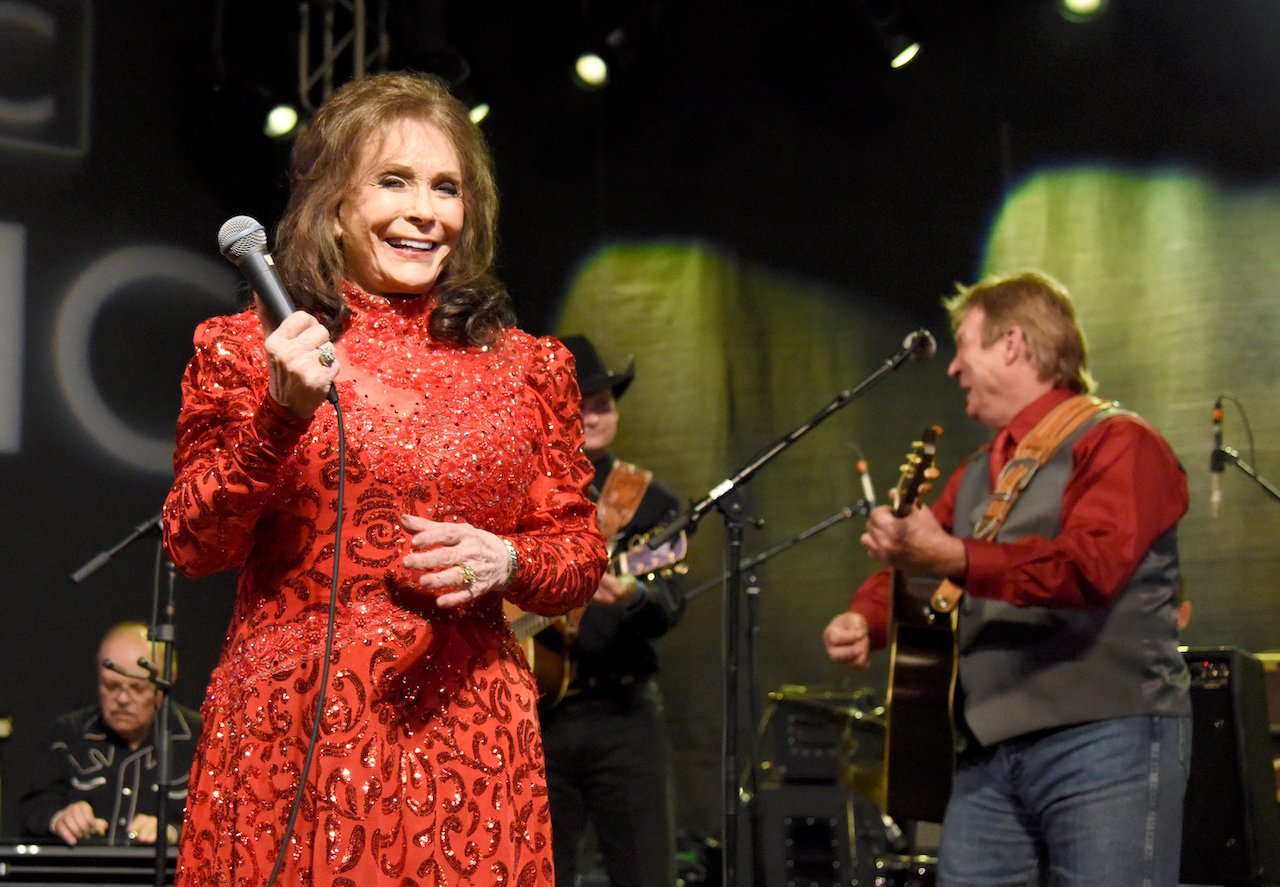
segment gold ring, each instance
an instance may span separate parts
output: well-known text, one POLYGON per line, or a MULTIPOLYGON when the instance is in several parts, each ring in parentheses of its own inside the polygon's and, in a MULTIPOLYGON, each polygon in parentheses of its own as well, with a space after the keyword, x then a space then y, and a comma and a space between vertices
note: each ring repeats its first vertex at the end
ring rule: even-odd
POLYGON ((462 586, 470 590, 477 579, 477 575, 473 568, 465 562, 462 562, 458 565, 463 575, 463 579, 462 586))
POLYGON ((325 342, 318 350, 318 359, 320 364, 327 368, 333 365, 336 358, 334 346, 331 342, 325 342))

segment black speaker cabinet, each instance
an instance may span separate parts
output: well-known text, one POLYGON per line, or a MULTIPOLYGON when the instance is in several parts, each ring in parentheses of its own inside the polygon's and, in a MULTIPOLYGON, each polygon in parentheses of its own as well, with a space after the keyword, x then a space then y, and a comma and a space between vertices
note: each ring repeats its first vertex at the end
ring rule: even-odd
POLYGON ((1271 755, 1275 773, 1277 797, 1280 801, 1280 652, 1268 651, 1255 654, 1262 661, 1267 692, 1271 740, 1271 755))
POLYGON ((769 782, 812 783, 845 782, 846 786, 869 794, 879 780, 883 757, 884 724, 882 704, 867 689, 844 694, 796 685, 785 685, 768 694, 769 702, 759 726, 763 757, 760 763, 763 778, 769 782))
POLYGON ((889 840, 878 808, 870 801, 846 791, 836 783, 822 784, 783 783, 763 786, 756 797, 757 848, 765 887, 871 887, 875 882, 878 861, 889 851, 889 840))
POLYGON ((1231 647, 1188 648, 1183 653, 1191 674, 1191 699, 1193 711, 1193 736, 1191 769, 1184 808, 1181 878, 1183 884, 1258 887, 1280 883, 1280 807, 1277 803, 1270 747, 1270 732, 1262 663, 1253 655, 1231 647))

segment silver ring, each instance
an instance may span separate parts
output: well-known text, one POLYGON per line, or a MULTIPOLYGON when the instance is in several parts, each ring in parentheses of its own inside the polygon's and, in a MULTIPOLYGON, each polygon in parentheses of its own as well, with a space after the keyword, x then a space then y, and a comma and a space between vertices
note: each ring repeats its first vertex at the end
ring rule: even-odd
POLYGON ((328 368, 334 363, 336 356, 334 345, 330 342, 325 342, 318 350, 318 359, 320 364, 324 367, 328 368))
POLYGON ((463 575, 463 579, 462 586, 470 590, 476 581, 477 575, 473 568, 465 562, 458 563, 458 565, 463 575))

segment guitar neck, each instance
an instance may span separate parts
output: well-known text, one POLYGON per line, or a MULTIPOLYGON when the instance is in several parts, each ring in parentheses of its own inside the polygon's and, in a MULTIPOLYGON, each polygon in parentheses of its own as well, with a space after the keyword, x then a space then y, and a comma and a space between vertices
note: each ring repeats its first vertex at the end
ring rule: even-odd
POLYGON ((524 613, 509 623, 518 642, 522 641, 537 634, 564 616, 548 616, 532 613, 524 613))
MULTIPOLYGON (((639 546, 626 549, 615 554, 608 563, 607 570, 617 576, 628 575, 641 575, 677 565, 687 554, 687 534, 682 532, 673 540, 652 550, 639 546)), ((549 616, 521 611, 520 615, 509 622, 518 642, 535 635, 562 619, 565 615, 549 616)))

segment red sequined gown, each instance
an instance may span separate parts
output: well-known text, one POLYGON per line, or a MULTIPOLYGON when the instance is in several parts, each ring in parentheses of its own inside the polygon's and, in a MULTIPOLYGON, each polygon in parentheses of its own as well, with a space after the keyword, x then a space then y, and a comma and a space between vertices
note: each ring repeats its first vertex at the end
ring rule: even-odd
MULTIPOLYGON (((335 887, 552 884, 550 828, 534 681, 502 614, 500 594, 487 594, 462 607, 440 611, 399 564, 410 548, 397 519, 403 513, 467 522, 510 538, 520 557, 518 579, 502 593, 526 610, 555 613, 583 604, 596 587, 606 557, 586 491, 592 467, 582 454, 576 386, 563 345, 509 329, 494 346, 462 348, 435 340, 427 331, 432 299, 388 300, 344 287, 354 314, 337 346, 342 368, 337 384, 345 422, 347 461, 336 631, 318 747, 279 884, 335 887)), ((245 887, 265 884, 276 859, 310 735, 324 651, 334 553, 338 464, 336 416, 327 402, 309 421, 280 408, 266 394, 266 360, 258 318, 247 312, 202 323, 183 382, 175 464, 177 476, 164 508, 165 538, 171 558, 189 576, 240 568, 234 613, 203 705, 204 728, 192 774, 176 884, 186 887, 245 887)))

